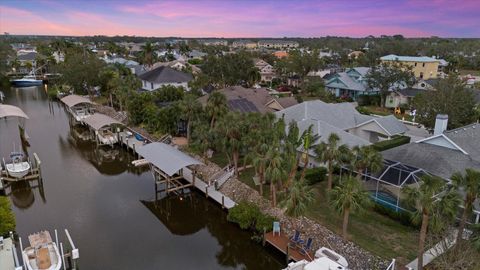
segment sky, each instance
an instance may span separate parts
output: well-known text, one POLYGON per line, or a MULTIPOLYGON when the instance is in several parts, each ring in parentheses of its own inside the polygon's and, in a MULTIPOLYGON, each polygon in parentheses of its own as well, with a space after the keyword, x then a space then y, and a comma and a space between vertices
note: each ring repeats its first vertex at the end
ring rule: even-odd
POLYGON ((90 35, 125 35, 167 37, 222 37, 226 38, 245 37, 301 37, 342 36, 359 37, 401 34, 407 37, 427 37, 431 36, 450 37, 471 37, 480 38, 480 0, 348 0, 275 0, 179 0, 175 1, 115 0, 37 0, 1 0, 0 5, 0 33, 21 34, 81 36, 90 35))

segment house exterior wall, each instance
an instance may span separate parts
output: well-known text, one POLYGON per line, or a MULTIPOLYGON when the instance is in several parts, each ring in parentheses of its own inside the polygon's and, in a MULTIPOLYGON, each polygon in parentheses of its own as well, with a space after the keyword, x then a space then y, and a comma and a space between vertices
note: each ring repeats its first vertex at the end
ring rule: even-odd
POLYGON ((410 101, 409 98, 402 95, 396 94, 398 93, 391 92, 387 97, 385 106, 388 108, 395 108, 403 104, 409 104, 410 101))
POLYGON ((153 83, 143 80, 142 81, 142 88, 143 90, 152 91, 156 90, 162 87, 163 86, 169 86, 182 87, 187 91, 189 91, 188 84, 187 82, 179 83, 160 83, 162 84, 153 83))
POLYGON ((418 78, 424 79, 428 79, 437 78, 438 76, 438 69, 439 63, 438 61, 430 62, 425 62, 403 61, 397 61, 385 60, 381 60, 382 63, 399 63, 403 65, 411 67, 415 77, 418 78))
POLYGON ((258 45, 259 48, 272 49, 280 49, 293 48, 297 48, 299 47, 299 43, 297 42, 273 42, 275 41, 270 42, 266 41, 262 41, 264 42, 259 42, 258 45))

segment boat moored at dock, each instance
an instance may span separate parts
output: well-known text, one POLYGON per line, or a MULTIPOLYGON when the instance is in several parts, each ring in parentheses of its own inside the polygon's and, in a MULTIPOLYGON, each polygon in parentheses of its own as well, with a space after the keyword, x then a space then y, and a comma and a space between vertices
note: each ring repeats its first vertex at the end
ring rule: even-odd
POLYGON ((26 248, 22 251, 23 259, 25 263, 28 270, 59 270, 62 265, 62 261, 59 250, 56 243, 52 241, 51 237, 48 231, 43 231, 33 234, 28 237, 30 244, 30 246, 26 248))

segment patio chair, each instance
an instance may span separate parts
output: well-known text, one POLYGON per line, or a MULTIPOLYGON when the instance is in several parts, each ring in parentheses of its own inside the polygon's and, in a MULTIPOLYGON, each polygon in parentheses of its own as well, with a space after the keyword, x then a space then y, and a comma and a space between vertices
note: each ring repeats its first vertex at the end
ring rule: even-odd
POLYGON ((304 241, 301 239, 300 238, 300 232, 296 230, 295 231, 295 232, 293 236, 289 239, 289 244, 294 247, 297 246, 300 241, 304 241))
POLYGON ((307 254, 310 250, 312 246, 313 242, 313 240, 311 237, 307 239, 306 244, 302 239, 300 246, 299 252, 303 255, 307 254))
POLYGON ((278 222, 273 222, 273 234, 275 237, 275 233, 279 233, 277 234, 280 235, 280 223, 278 222))

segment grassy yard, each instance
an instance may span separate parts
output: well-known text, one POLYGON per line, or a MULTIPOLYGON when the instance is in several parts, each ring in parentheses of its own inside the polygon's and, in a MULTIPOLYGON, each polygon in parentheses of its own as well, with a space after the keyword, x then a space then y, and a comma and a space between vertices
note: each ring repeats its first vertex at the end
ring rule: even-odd
POLYGON ((469 74, 475 76, 480 76, 480 70, 459 70, 459 74, 462 75, 467 75, 469 74))
MULTIPOLYGON (((395 221, 388 217, 379 214, 370 209, 360 214, 355 214, 351 215, 348 229, 350 239, 363 248, 383 258, 388 259, 397 258, 398 262, 404 264, 413 260, 416 256, 418 233, 415 229, 403 225, 399 222, 395 221)), ((342 218, 337 212, 330 208, 325 196, 326 182, 322 182, 313 186, 316 193, 316 200, 307 212, 306 216, 315 220, 340 235, 341 234, 342 218)))

